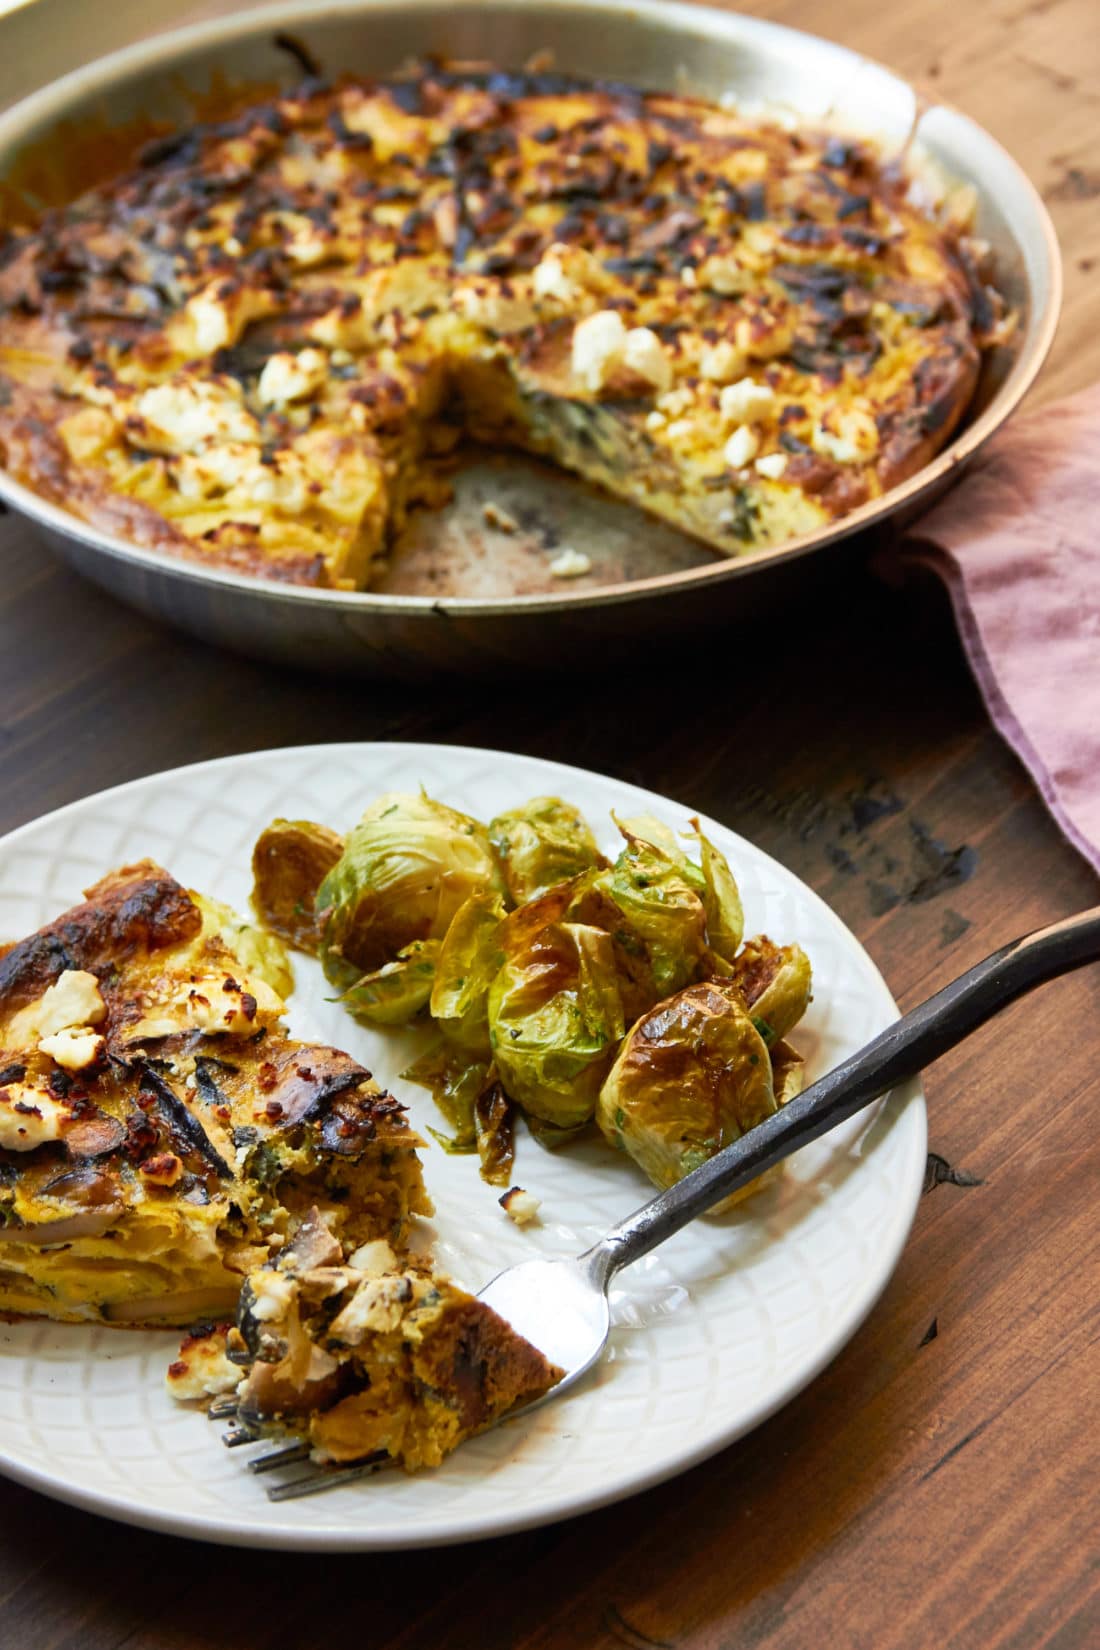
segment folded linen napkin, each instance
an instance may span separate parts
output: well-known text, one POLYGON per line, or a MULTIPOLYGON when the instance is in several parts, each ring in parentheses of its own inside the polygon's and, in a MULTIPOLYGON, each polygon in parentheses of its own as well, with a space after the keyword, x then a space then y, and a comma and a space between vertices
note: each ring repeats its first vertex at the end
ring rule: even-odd
POLYGON ((974 463, 963 481, 911 530, 898 549, 903 565, 917 563, 933 569, 947 584, 966 651, 993 722, 1030 771, 1060 829, 1100 873, 1100 383, 1072 397, 1019 416, 974 463))

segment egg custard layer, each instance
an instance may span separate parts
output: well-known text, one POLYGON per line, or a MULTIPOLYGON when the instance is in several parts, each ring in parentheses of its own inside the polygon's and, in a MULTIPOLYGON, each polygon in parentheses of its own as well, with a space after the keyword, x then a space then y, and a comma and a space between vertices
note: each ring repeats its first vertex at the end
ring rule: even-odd
POLYGON ((1005 333, 1003 306, 979 274, 980 250, 945 213, 932 214, 898 165, 884 164, 870 145, 760 122, 698 100, 563 77, 428 67, 409 80, 304 84, 219 124, 198 125, 145 146, 134 168, 5 240, 0 271, 0 450, 11 473, 85 520, 155 550, 289 583, 348 589, 367 587, 410 505, 430 491, 431 459, 461 434, 542 455, 734 556, 825 526, 917 471, 951 435, 976 385, 981 347, 1005 333))

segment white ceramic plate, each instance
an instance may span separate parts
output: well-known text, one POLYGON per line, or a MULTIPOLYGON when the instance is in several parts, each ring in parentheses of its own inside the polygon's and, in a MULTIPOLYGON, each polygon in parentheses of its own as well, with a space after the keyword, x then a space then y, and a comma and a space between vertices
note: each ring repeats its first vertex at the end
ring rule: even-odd
MULTIPOLYGON (((621 1498, 689 1468, 757 1425, 812 1379, 851 1335, 884 1287, 910 1229, 927 1151, 924 1100, 916 1084, 792 1158, 781 1182, 722 1220, 698 1222, 622 1275, 615 1290, 613 1342, 604 1365, 576 1394, 463 1446, 439 1471, 411 1477, 389 1472, 309 1500, 273 1506, 236 1451, 222 1449, 217 1426, 168 1398, 161 1380, 178 1336, 32 1322, 0 1326, 0 1470, 44 1492, 112 1517, 189 1536, 243 1545, 330 1550, 392 1549, 470 1540, 541 1525, 621 1498)), ((0 842, 0 939, 21 937, 61 911, 107 869, 145 855, 159 860, 183 882, 244 907, 248 898, 252 841, 272 816, 313 817, 346 828, 381 790, 418 788, 483 819, 536 793, 561 793, 584 810, 607 849, 617 840, 607 814, 651 811, 680 828, 688 810, 613 779, 539 760, 455 746, 346 744, 274 751, 179 769, 93 796, 21 829, 0 842)), ((520 1231, 504 1215, 471 1159, 426 1152, 440 1262, 475 1290, 504 1264, 533 1255, 578 1252, 652 1194, 641 1173, 597 1144, 549 1155, 521 1133, 515 1179, 543 1200, 543 1224, 520 1231)), ((732 862, 743 892, 748 929, 802 944, 814 962, 816 998, 796 1037, 814 1076, 841 1060, 896 1017, 896 1007, 871 960, 833 913, 789 872, 731 831, 703 821, 732 862)), ((395 1081, 417 1043, 412 1034, 380 1035, 357 1026, 331 1002, 317 964, 298 958, 289 1020, 295 1034, 345 1046, 405 1099, 417 1127, 439 1120, 425 1092, 395 1081)))

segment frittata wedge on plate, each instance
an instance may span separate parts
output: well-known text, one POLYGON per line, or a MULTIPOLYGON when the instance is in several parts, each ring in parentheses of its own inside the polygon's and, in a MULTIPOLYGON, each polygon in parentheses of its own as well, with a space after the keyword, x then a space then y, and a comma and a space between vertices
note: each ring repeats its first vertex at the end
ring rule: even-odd
POLYGON ((293 1041, 281 1026, 284 959, 278 944, 240 925, 226 908, 189 893, 157 865, 145 862, 121 868, 88 890, 85 901, 0 957, 0 1312, 127 1324, 185 1323, 234 1313, 244 1274, 265 1261, 312 1206, 323 1205, 335 1236, 351 1248, 372 1239, 403 1245, 412 1215, 430 1212, 413 1134, 397 1101, 379 1089, 362 1066, 338 1050, 293 1041))

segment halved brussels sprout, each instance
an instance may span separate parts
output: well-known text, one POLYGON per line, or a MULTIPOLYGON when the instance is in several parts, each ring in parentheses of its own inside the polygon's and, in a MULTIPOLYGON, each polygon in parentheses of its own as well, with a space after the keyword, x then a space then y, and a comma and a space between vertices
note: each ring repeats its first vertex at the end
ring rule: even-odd
POLYGON ((203 914, 205 933, 219 935, 247 970, 261 979, 284 999, 292 992, 294 983, 293 973, 284 945, 277 935, 246 921, 228 904, 192 891, 190 897, 203 914))
POLYGON ((695 978, 706 951, 706 914, 702 898, 687 879, 681 865, 663 850, 619 824, 627 842, 612 868, 594 877, 592 885, 607 893, 619 908, 627 924, 620 937, 631 931, 645 948, 654 991, 651 1001, 672 994, 695 978))
POLYGON ((678 867, 685 881, 692 887, 702 900, 706 914, 709 945, 720 960, 731 961, 742 942, 744 926, 743 910, 738 887, 725 857, 703 833, 697 818, 691 819, 692 833, 699 845, 700 861, 696 863, 688 857, 669 828, 650 814, 627 820, 617 820, 621 832, 654 845, 678 867))
POLYGON ((531 904, 505 921, 502 942, 506 959, 489 992, 489 1024, 493 1053, 507 1094, 526 1110, 561 1128, 576 1126, 591 1116, 596 1097, 624 1028, 611 941, 604 931, 580 924, 552 921, 530 922, 531 904))
POLYGON ((490 822, 489 835, 501 865, 510 898, 517 906, 544 893, 547 889, 605 863, 589 827, 580 812, 558 797, 545 796, 533 798, 520 807, 497 816, 490 822))
POLYGON ((749 1012, 767 1044, 771 1047, 784 1038, 802 1017, 812 997, 812 969, 808 958, 798 945, 778 946, 762 935, 747 941, 734 960, 730 980, 740 988, 749 1012))
POLYGON ((255 845, 252 858, 253 879, 252 904, 263 925, 294 947, 315 955, 320 943, 321 926, 315 907, 315 897, 325 877, 339 859, 344 849, 343 837, 326 826, 307 821, 293 821, 277 818, 262 832, 255 845))
POLYGON ((363 976, 341 996, 340 1001, 356 1017, 376 1024, 389 1025, 405 1025, 425 1008, 432 994, 437 959, 442 944, 436 940, 414 942, 403 948, 394 960, 363 976))
POLYGON ((342 856, 323 881, 317 895, 317 908, 324 921, 320 953, 327 978, 346 989, 365 972, 377 971, 414 941, 442 940, 457 910, 471 895, 484 891, 503 893, 502 880, 484 827, 472 818, 423 796, 388 793, 372 804, 348 836, 342 856))
POLYGON ((571 896, 564 914, 569 921, 600 929, 607 933, 611 941, 625 1024, 629 1025, 662 995, 655 985, 649 947, 639 932, 629 922, 621 906, 608 891, 608 871, 585 874, 569 885, 571 896))
POLYGON ((631 1029, 601 1090, 596 1107, 596 1121, 608 1141, 628 1152, 658 1186, 666 1189, 776 1111, 771 1062, 763 1040, 746 1011, 739 990, 723 980, 694 984, 657 1005, 631 1029))
POLYGON ((498 936, 505 905, 496 893, 478 893, 467 900, 454 916, 440 947, 430 999, 430 1011, 440 1030, 456 1046, 488 1058, 490 1049, 488 1019, 488 997, 492 981, 505 960, 498 936))

